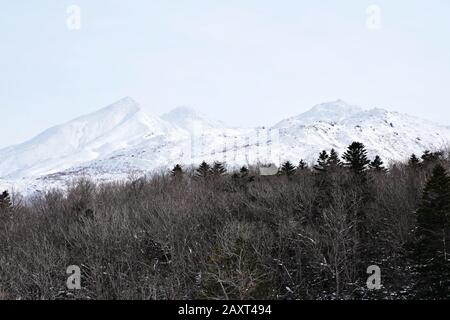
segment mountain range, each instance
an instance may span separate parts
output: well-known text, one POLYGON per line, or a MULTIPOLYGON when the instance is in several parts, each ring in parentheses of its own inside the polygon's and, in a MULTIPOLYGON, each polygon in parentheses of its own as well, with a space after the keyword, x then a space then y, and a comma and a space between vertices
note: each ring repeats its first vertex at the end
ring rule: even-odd
POLYGON ((224 161, 230 168, 250 165, 274 163, 278 165, 287 160, 297 164, 301 158, 312 164, 321 150, 334 148, 341 154, 352 141, 365 143, 370 157, 381 156, 385 163, 405 160, 413 153, 420 155, 424 150, 434 150, 447 147, 450 137, 450 127, 441 125, 411 116, 378 108, 368 109, 348 104, 341 100, 320 104, 301 114, 281 121, 270 127, 238 128, 229 126, 219 121, 209 119, 191 108, 179 107, 161 116, 146 113, 132 98, 127 97, 103 109, 49 129, 28 141, 0 150, 0 188, 27 193, 63 186, 72 179, 86 176, 100 182, 125 179, 132 175, 141 175, 170 168, 177 164, 186 166, 197 165, 201 162, 224 161))

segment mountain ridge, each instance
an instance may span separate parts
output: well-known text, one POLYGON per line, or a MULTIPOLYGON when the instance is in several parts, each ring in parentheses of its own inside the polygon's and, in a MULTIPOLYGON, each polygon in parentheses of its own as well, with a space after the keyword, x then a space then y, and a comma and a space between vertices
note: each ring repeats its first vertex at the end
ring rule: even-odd
POLYGON ((406 159, 413 153, 418 154, 427 149, 437 149, 447 146, 450 139, 450 128, 408 115, 379 108, 366 109, 340 100, 319 104, 298 115, 282 120, 270 127, 236 128, 215 120, 211 120, 189 107, 178 107, 161 116, 146 113, 130 96, 90 114, 84 115, 60 125, 48 129, 26 142, 0 150, 0 178, 3 184, 21 185, 18 181, 32 184, 39 180, 42 185, 65 182, 82 174, 109 181, 125 178, 130 172, 142 173, 165 169, 177 163, 184 165, 194 165, 204 161, 223 161, 234 167, 265 162, 278 164, 287 160, 298 162, 301 158, 311 163, 315 161, 319 152, 333 148, 342 153, 351 142, 359 141, 365 144, 371 157, 378 154, 387 162, 406 159))

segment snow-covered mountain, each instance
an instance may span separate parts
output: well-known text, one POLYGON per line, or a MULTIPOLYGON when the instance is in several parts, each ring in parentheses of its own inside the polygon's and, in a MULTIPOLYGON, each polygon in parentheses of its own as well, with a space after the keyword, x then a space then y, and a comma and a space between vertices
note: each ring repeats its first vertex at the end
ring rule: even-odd
POLYGON ((29 192, 62 185, 73 178, 88 176, 100 181, 108 181, 125 178, 132 174, 143 174, 156 170, 164 170, 178 163, 185 165, 196 165, 202 161, 224 161, 231 166, 261 163, 280 163, 287 160, 297 163, 301 158, 313 163, 321 150, 334 148, 342 153, 351 142, 358 141, 366 145, 370 156, 380 155, 386 162, 406 159, 413 153, 420 154, 427 149, 431 150, 446 147, 450 138, 450 128, 407 115, 378 108, 366 109, 348 104, 340 100, 318 105, 306 112, 280 122, 269 128, 260 127, 247 129, 230 127, 221 122, 209 119, 190 108, 185 107, 177 108, 160 117, 146 113, 130 98, 125 98, 101 110, 49 129, 29 141, 0 150, 0 188, 14 188, 20 191, 29 192))
POLYGON ((202 134, 203 131, 214 132, 220 133, 225 132, 230 129, 224 124, 218 121, 213 120, 209 119, 205 116, 199 113, 195 109, 188 107, 178 107, 167 113, 161 116, 163 120, 168 122, 185 130, 194 135, 202 134))
POLYGON ((273 127, 281 131, 282 149, 284 153, 300 155, 309 161, 314 161, 319 150, 334 148, 342 153, 352 141, 358 141, 365 144, 370 156, 380 155, 386 162, 406 160, 412 153, 419 155, 425 150, 435 150, 447 147, 450 140, 450 130, 446 127, 405 114, 385 110, 380 108, 366 109, 349 105, 339 99, 339 101, 317 105, 310 110, 298 116, 284 120, 273 127))
POLYGON ((19 145, 0 150, 0 177, 12 179, 34 176, 39 176, 64 170, 76 165, 104 157, 120 149, 126 148, 155 137, 168 134, 173 129, 166 123, 162 121, 158 117, 145 114, 131 98, 126 98, 116 103, 89 115, 83 116, 64 124, 48 129, 31 140, 19 145))

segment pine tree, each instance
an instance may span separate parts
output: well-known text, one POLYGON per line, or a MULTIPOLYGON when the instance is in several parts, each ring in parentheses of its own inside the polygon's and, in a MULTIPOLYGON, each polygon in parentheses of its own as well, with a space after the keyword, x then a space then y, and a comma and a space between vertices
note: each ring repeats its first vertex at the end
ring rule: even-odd
POLYGON ((301 159, 297 168, 298 171, 307 170, 308 168, 308 164, 302 159, 301 159))
POLYGON ((171 172, 171 176, 177 178, 182 177, 184 173, 183 169, 182 168, 178 163, 172 170, 171 172))
POLYGON ((316 175, 314 183, 318 190, 318 195, 315 200, 312 212, 312 219, 318 223, 317 219, 322 219, 324 210, 328 208, 331 204, 332 200, 332 195, 333 191, 336 187, 336 180, 334 176, 329 173, 334 171, 341 166, 341 162, 338 154, 333 148, 329 155, 325 149, 320 153, 318 158, 317 163, 313 168, 321 174, 316 175))
POLYGON ((378 172, 385 172, 386 170, 386 169, 383 165, 384 163, 378 155, 377 155, 373 161, 369 163, 371 164, 369 166, 373 171, 378 172))
POLYGON ((283 164, 282 165, 280 169, 280 175, 291 176, 295 173, 296 169, 294 165, 289 161, 288 161, 283 164))
POLYGON ((207 163, 204 160, 199 167, 199 168, 196 169, 196 175, 194 175, 198 178, 205 178, 209 177, 212 173, 211 166, 207 163))
POLYGON ((417 283, 418 291, 422 293, 424 298, 430 298, 437 299, 441 298, 448 299, 450 284, 450 178, 443 167, 438 164, 434 169, 431 177, 424 189, 422 202, 421 206, 417 212, 417 238, 415 256, 418 265, 417 270, 420 276, 417 283))
POLYGON ((412 168, 416 168, 419 167, 421 163, 420 162, 419 158, 414 154, 412 154, 408 162, 409 166, 414 167, 412 168))
POLYGON ((422 158, 424 164, 428 164, 433 163, 441 159, 443 155, 443 153, 441 152, 432 152, 428 150, 426 150, 423 154, 421 158, 422 158))
POLYGON ((9 193, 6 191, 4 191, 4 192, 0 194, 0 212, 2 212, 6 211, 12 207, 9 193))
POLYGON ((424 151, 424 152, 421 157, 423 161, 428 161, 432 159, 432 155, 431 151, 428 150, 424 151))
POLYGON ((367 157, 367 151, 362 143, 357 142, 353 142, 348 148, 346 152, 344 153, 343 158, 344 162, 344 166, 352 170, 355 174, 360 174, 366 171, 370 161, 367 157))
POLYGON ((337 153, 335 149, 331 149, 329 158, 327 160, 327 167, 331 168, 329 169, 334 169, 338 168, 342 166, 342 164, 339 158, 339 154, 337 153))
POLYGON ((254 181, 254 176, 250 176, 250 170, 245 166, 244 166, 240 169, 239 173, 234 173, 232 176, 232 180, 237 187, 246 192, 248 189, 247 183, 254 181))
POLYGON ((223 175, 227 172, 226 168, 224 164, 220 162, 214 162, 213 166, 211 170, 212 174, 216 177, 222 176, 223 175))
POLYGON ((320 154, 316 164, 314 167, 314 169, 320 172, 326 171, 328 164, 329 155, 328 155, 327 151, 323 150, 320 154))

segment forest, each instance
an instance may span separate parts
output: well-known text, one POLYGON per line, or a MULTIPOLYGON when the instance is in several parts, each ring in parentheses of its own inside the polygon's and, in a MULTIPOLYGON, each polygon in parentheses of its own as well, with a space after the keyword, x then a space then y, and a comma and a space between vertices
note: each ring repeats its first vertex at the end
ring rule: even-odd
POLYGON ((223 163, 203 163, 193 169, 178 165, 168 172, 120 182, 97 184, 86 178, 71 182, 66 189, 41 192, 27 199, 7 191, 0 193, 0 299, 93 299, 148 300, 235 299, 239 300, 266 299, 299 300, 448 299, 450 286, 450 151, 426 151, 421 155, 411 155, 408 162, 385 165, 379 156, 369 160, 365 145, 354 141, 341 156, 334 150, 323 150, 313 166, 300 159, 298 165, 286 161, 275 176, 261 176, 257 167, 243 167, 239 170, 231 170, 223 163), (73 290, 67 287, 68 266, 80 266, 81 288, 73 290), (381 272, 381 284, 378 289, 368 288, 369 266, 377 266, 381 272))

